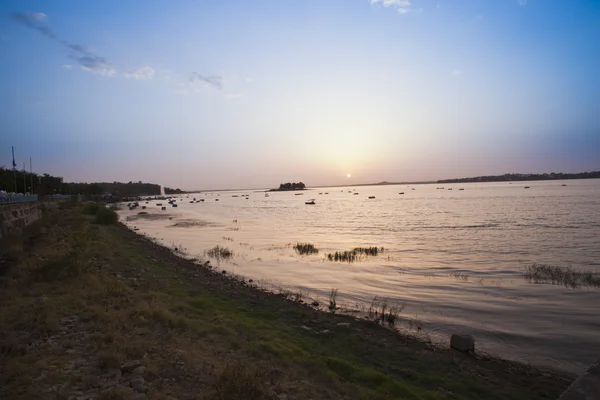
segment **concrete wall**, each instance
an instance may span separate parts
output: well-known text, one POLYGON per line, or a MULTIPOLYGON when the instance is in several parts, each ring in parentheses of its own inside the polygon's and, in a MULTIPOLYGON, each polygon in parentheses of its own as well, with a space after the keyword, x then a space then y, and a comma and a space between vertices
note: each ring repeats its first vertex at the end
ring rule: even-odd
POLYGON ((18 233, 26 226, 40 219, 42 215, 39 202, 31 202, 29 203, 7 204, 0 206, 0 238, 12 233, 18 233))
POLYGON ((568 389, 562 394, 559 400, 596 400, 600 399, 600 359, 582 375, 572 383, 568 389))

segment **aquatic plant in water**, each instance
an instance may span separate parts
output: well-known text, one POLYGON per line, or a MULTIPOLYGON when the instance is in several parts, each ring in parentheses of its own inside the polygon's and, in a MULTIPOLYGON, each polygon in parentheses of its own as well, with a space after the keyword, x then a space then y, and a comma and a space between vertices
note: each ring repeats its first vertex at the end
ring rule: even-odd
POLYGON ((233 252, 229 249, 226 247, 222 247, 218 245, 206 251, 205 254, 210 257, 213 258, 217 259, 219 262, 222 258, 226 260, 232 258, 233 256, 233 252))
POLYGON ((525 281, 529 283, 542 284, 563 285, 572 288, 587 287, 600 288, 600 273, 588 271, 578 271, 568 267, 563 267, 536 263, 525 267, 523 275, 525 281))
POLYGON ((380 253, 384 252, 384 247, 357 247, 352 250, 340 252, 330 253, 327 254, 327 258, 329 261, 344 262, 354 262, 358 260, 367 256, 376 256, 380 253))
POLYGON ((319 251, 313 244, 307 243, 297 243, 297 244, 293 246, 294 249, 298 254, 303 255, 317 254, 319 251))

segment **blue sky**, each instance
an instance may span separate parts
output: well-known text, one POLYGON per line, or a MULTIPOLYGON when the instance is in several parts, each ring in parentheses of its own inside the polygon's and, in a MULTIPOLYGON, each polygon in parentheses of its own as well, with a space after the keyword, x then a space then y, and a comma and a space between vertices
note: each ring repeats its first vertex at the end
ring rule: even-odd
POLYGON ((0 130, 0 165, 11 165, 11 146, 15 145, 18 164, 33 158, 35 170, 64 176, 67 181, 147 181, 189 189, 277 186, 280 182, 301 180, 309 185, 424 180, 513 172, 575 172, 600 169, 600 2, 589 0, 412 0, 133 1, 5 1, 0 2, 0 130))

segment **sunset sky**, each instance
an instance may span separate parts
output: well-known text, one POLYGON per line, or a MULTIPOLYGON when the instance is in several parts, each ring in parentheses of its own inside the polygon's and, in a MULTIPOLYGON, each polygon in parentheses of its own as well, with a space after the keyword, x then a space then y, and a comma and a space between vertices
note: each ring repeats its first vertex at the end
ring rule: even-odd
POLYGON ((0 2, 0 165, 11 167, 11 146, 15 146, 17 163, 33 159, 35 171, 62 176, 68 181, 146 181, 184 189, 275 187, 285 181, 302 181, 309 185, 425 180, 516 172, 577 172, 600 169, 600 2, 589 0, 417 0, 127 1, 4 1, 0 2))

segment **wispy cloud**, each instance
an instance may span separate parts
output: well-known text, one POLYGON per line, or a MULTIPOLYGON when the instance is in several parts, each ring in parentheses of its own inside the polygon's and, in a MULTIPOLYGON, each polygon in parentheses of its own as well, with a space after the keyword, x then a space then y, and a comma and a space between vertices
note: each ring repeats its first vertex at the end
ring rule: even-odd
POLYGON ((113 76, 116 71, 114 67, 106 59, 95 54, 86 46, 71 43, 58 37, 51 28, 43 24, 46 19, 46 14, 39 12, 34 13, 12 13, 13 20, 31 29, 36 31, 44 36, 57 42, 64 46, 69 50, 75 53, 68 56, 79 63, 82 69, 104 76, 113 76))
POLYGON ((39 12, 34 13, 13 13, 12 16, 13 20, 24 25, 29 28, 37 31, 41 34, 49 38, 53 39, 57 38, 54 32, 48 27, 39 23, 46 19, 46 14, 39 12))
POLYGON ((410 12, 411 0, 369 0, 372 5, 380 3, 385 7, 391 7, 396 8, 399 14, 405 14, 410 12))
POLYGON ((153 68, 149 66, 147 66, 137 69, 131 69, 124 72, 124 74, 125 78, 138 79, 144 79, 148 80, 153 79, 155 72, 153 68))
POLYGON ((518 0, 518 4, 521 6, 523 6, 527 4, 527 0, 518 0))
POLYGON ((68 64, 65 64, 61 66, 64 68, 67 69, 72 69, 72 65, 68 64))
POLYGON ((81 65, 82 69, 95 73, 102 76, 113 76, 116 71, 114 67, 107 60, 102 57, 97 56, 93 55, 87 55, 79 57, 71 57, 75 60, 81 65))
POLYGON ((223 88, 223 78, 220 76, 204 76, 193 71, 190 75, 189 80, 190 84, 194 85, 198 84, 202 84, 206 86, 210 86, 219 90, 223 88))

